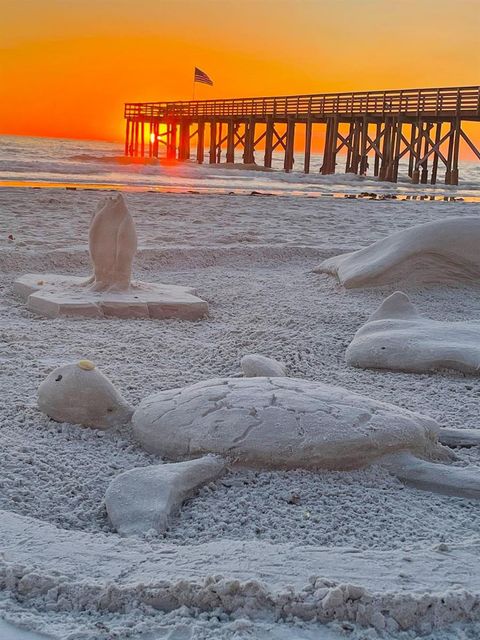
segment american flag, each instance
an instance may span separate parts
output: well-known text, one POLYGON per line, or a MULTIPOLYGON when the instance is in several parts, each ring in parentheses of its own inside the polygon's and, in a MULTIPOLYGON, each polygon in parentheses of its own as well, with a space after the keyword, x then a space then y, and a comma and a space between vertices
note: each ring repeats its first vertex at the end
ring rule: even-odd
POLYGON ((202 83, 208 85, 213 86, 213 82, 205 72, 204 72, 200 69, 196 67, 195 66, 194 77, 194 82, 202 83))

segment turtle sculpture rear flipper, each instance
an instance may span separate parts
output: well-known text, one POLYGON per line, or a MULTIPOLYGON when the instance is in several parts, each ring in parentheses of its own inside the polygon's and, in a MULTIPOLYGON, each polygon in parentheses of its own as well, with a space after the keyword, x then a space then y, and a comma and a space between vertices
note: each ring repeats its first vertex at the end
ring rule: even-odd
POLYGON ((378 461, 403 482, 416 488, 442 494, 466 498, 480 499, 480 474, 478 470, 473 470, 467 467, 455 467, 451 465, 440 464, 420 459, 407 452, 401 452, 378 461))
POLYGON ((480 429, 463 429, 441 428, 439 432, 439 442, 444 445, 451 447, 467 447, 480 446, 480 429))

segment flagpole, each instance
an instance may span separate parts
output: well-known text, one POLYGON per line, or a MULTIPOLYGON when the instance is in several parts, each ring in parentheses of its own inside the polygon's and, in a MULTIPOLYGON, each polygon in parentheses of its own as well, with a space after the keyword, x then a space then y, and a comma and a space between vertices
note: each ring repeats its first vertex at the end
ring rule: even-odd
POLYGON ((195 100, 195 71, 194 71, 192 91, 192 100, 195 100))

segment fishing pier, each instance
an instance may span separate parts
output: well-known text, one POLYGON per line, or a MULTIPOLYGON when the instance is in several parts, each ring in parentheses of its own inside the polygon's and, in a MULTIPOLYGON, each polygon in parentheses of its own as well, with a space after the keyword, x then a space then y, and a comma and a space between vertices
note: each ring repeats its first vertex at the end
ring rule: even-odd
POLYGON ((458 185, 460 144, 468 147, 475 158, 480 160, 480 151, 465 130, 465 123, 480 123, 480 86, 299 95, 293 96, 241 98, 172 102, 125 103, 124 115, 126 120, 125 156, 141 158, 159 158, 161 148, 167 159, 180 161, 193 160, 199 163, 242 162, 246 165, 261 164, 266 167, 272 167, 273 152, 283 153, 283 169, 288 172, 294 169, 296 152, 302 155, 301 171, 311 172, 312 143, 321 149, 322 163, 318 169, 323 175, 335 174, 339 153, 346 155, 345 172, 363 175, 373 175, 384 181, 397 182, 400 171, 405 171, 414 183, 436 183, 440 172, 446 184, 458 185))

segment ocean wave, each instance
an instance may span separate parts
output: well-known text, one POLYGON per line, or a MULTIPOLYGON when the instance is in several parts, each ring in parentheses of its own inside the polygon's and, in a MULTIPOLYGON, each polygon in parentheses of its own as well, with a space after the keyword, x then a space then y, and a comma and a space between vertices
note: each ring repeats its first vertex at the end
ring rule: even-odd
POLYGON ((294 170, 288 174, 283 171, 283 153, 274 153, 272 170, 262 166, 263 155, 260 150, 256 156, 258 164, 244 165, 237 154, 237 162, 216 164, 197 164, 193 159, 189 162, 170 161, 165 158, 133 158, 123 156, 124 146, 119 143, 46 139, 2 137, 0 147, 0 181, 33 181, 60 183, 86 183, 143 189, 174 189, 178 191, 198 190, 204 193, 228 193, 273 192, 284 195, 332 195, 336 193, 357 194, 363 191, 381 193, 445 195, 477 197, 480 183, 480 163, 462 162, 460 168, 460 183, 458 187, 443 184, 443 167, 437 185, 413 185, 407 176, 407 167, 403 164, 399 182, 395 184, 380 181, 372 175, 365 177, 345 172, 345 158, 339 156, 336 174, 326 176, 319 173, 323 158, 317 154, 311 154, 311 173, 303 174, 303 153, 296 153, 294 170))
POLYGON ((93 163, 120 164, 124 165, 133 164, 139 165, 148 164, 158 165, 162 164, 166 164, 166 162, 156 158, 137 158, 120 155, 110 156, 102 156, 87 154, 75 154, 77 155, 67 156, 62 159, 75 162, 93 163))

